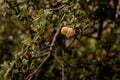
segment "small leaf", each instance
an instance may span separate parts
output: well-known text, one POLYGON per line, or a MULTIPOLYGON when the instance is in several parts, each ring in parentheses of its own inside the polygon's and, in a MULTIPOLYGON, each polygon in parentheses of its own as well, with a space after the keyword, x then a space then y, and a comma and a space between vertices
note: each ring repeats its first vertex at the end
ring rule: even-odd
POLYGON ((45 26, 47 22, 46 19, 42 19, 39 24, 41 25, 39 26, 45 26))
POLYGON ((32 41, 30 33, 28 33, 24 35, 24 40, 22 41, 25 45, 30 46, 32 42, 32 41))
POLYGON ((46 17, 52 13, 51 11, 46 9, 45 11, 44 9, 44 16, 46 17))
POLYGON ((40 26, 38 25, 34 25, 36 26, 32 26, 31 29, 31 30, 35 31, 39 30, 40 26))
POLYGON ((4 77, 6 80, 8 76, 10 71, 12 70, 9 68, 4 75, 4 77))

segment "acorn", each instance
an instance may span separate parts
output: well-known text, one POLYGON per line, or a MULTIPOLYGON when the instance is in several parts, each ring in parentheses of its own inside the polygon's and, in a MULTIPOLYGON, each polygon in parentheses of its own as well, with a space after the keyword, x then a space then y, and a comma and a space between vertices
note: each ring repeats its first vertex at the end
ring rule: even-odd
POLYGON ((76 33, 74 29, 69 27, 62 27, 61 32, 61 33, 67 37, 68 38, 69 38, 75 35, 75 33, 76 33))
POLYGON ((62 27, 61 32, 64 36, 65 35, 67 34, 68 27, 62 27))

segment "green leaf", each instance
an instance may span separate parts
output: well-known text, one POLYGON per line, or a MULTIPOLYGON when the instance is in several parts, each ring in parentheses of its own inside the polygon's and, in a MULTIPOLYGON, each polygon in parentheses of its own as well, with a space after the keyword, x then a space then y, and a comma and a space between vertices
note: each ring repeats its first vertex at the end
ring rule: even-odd
POLYGON ((47 22, 47 20, 43 18, 40 22, 39 21, 40 26, 45 26, 47 22))
POLYGON ((34 25, 36 26, 32 26, 31 29, 31 30, 36 31, 38 31, 40 29, 40 25, 34 25))
POLYGON ((31 36, 30 33, 28 33, 24 35, 24 40, 22 41, 23 43, 24 44, 28 46, 30 46, 32 42, 31 36))
POLYGON ((1 67, 5 68, 9 68, 9 66, 7 62, 5 61, 2 65, 1 63, 1 67))
POLYGON ((45 11, 44 9, 44 16, 46 17, 52 13, 51 11, 46 9, 45 11))

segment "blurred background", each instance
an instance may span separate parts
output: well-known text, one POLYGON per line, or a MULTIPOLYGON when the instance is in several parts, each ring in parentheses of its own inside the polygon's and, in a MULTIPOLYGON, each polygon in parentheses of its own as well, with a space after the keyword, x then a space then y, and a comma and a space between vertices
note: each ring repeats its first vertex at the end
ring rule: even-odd
POLYGON ((120 0, 0 0, 0 80, 58 80, 114 80, 120 80, 120 71, 120 0), (76 33, 73 37, 68 38, 60 32, 58 34, 56 38, 55 35, 57 31, 61 26, 64 27, 69 27, 74 29, 76 33), (44 63, 40 68, 34 75, 31 75, 32 79, 29 79, 29 75, 33 73, 38 67, 42 63, 44 63), (54 38, 56 39, 52 47, 51 51, 50 48, 52 42, 54 38), (45 60, 49 51, 52 54, 45 60))

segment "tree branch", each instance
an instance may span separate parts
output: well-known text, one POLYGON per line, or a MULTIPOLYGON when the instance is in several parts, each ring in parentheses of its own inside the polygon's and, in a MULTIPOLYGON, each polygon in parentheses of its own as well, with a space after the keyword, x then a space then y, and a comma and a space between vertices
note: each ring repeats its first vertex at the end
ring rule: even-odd
MULTIPOLYGON (((26 80, 31 80, 35 74, 39 73, 40 69, 44 63, 45 63, 52 53, 51 52, 52 50, 58 35, 62 26, 62 24, 57 30, 57 31, 54 36, 50 46, 49 49, 49 51, 45 53, 48 54, 47 56, 43 61, 38 67, 38 68, 33 71, 35 72, 33 72, 27 76, 26 80)), ((65 15, 66 14, 64 14, 61 19, 60 22, 64 19, 65 15)), ((64 66, 62 64, 62 74, 63 74, 63 71, 64 71, 63 68, 64 66)), ((63 75, 62 76, 62 80, 64 80, 64 75, 63 75)), ((55 56, 54 56, 55 58, 57 57, 55 56)), ((58 58, 57 61, 59 61, 58 58)))

